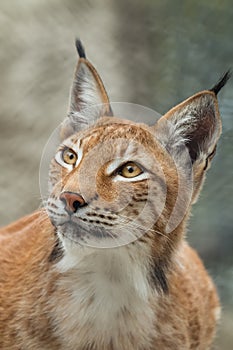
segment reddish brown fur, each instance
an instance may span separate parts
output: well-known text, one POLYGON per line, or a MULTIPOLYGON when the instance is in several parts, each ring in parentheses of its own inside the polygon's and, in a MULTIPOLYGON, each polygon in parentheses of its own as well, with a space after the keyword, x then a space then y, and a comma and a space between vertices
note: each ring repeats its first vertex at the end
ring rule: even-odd
MULTIPOLYGON (((80 249, 78 244, 71 244, 72 238, 57 232, 61 228, 53 226, 45 210, 41 209, 0 230, 1 251, 0 258, 0 349, 7 350, 174 350, 207 350, 212 343, 219 311, 219 300, 214 286, 197 254, 189 247, 185 240, 186 226, 192 203, 196 200, 205 176, 206 160, 213 151, 221 131, 221 125, 216 97, 213 92, 205 91, 195 95, 174 108, 163 117, 154 128, 114 118, 103 117, 92 127, 76 134, 75 126, 66 121, 61 132, 64 138, 73 135, 70 140, 74 146, 82 139, 83 158, 77 168, 70 170, 52 160, 50 206, 54 212, 62 192, 80 193, 79 173, 83 171, 86 178, 85 199, 95 199, 95 209, 86 214, 87 220, 88 216, 109 218, 108 224, 117 219, 112 214, 120 190, 127 195, 128 184, 123 182, 113 182, 111 177, 106 176, 106 169, 109 163, 100 166, 96 178, 97 197, 87 180, 93 164, 86 160, 90 151, 97 145, 109 140, 111 146, 108 150, 109 154, 117 147, 118 139, 122 137, 128 140, 133 139, 156 157, 164 174, 164 180, 167 186, 165 206, 156 222, 140 239, 124 247, 118 247, 103 251, 84 248, 80 249), (212 106, 208 113, 213 113, 213 118, 208 116, 205 127, 201 129, 189 129, 189 133, 199 145, 202 141, 200 130, 209 128, 211 131, 202 147, 202 152, 198 159, 193 161, 193 189, 191 201, 186 209, 181 221, 170 233, 166 233, 166 226, 176 202, 179 186, 178 171, 172 156, 153 135, 160 132, 161 124, 166 119, 171 120, 195 102, 199 103, 202 98, 212 106), (64 258, 53 259, 58 241, 63 244, 63 252, 72 261, 84 254, 77 264, 63 271, 58 261, 63 262, 64 258), (133 278, 139 276, 138 284, 145 283, 144 287, 131 282, 129 277, 129 290, 127 290, 127 265, 119 270, 119 265, 125 262, 129 263, 133 278), (113 326, 107 322, 109 318, 116 326, 108 334, 104 333, 104 327, 113 326), (119 302, 119 306, 112 319, 108 312, 119 302), (104 317, 102 328, 98 320, 98 313, 104 317), (128 297, 136 309, 129 309, 128 297), (99 198, 103 199, 106 207, 100 208, 102 203, 99 198), (101 297, 100 290, 105 296, 104 303, 101 297), (77 322, 79 314, 83 314, 83 318, 77 322), (119 295, 119 300, 114 299, 114 295, 119 295), (83 299, 82 290, 87 293, 83 299), (96 285, 91 282, 97 278, 96 285), (168 288, 166 293, 166 280, 168 288)), ((124 209, 125 216, 131 218, 137 217, 148 193, 148 186, 146 181, 131 183, 134 190, 133 198, 124 209)), ((111 110, 106 91, 98 74, 89 61, 81 57, 75 75, 78 76, 80 65, 84 64, 92 75, 98 94, 105 105, 101 115, 109 114, 111 110)), ((72 95, 72 108, 80 108, 80 92, 74 83, 72 95)), ((160 184, 158 179, 153 179, 155 185, 159 188, 160 184)))
POLYGON ((16 350, 24 348, 31 349, 55 349, 59 345, 54 337, 51 327, 51 322, 52 312, 49 316, 47 302, 49 297, 54 291, 54 284, 57 278, 56 274, 48 262, 49 255, 51 254, 55 242, 54 229, 44 210, 40 210, 23 218, 16 222, 2 229, 0 238, 1 244, 0 267, 1 265, 0 292, 0 349, 16 350))
MULTIPOLYGON (((48 259, 55 243, 54 238, 54 229, 45 213, 42 209, 1 230, 1 249, 0 264, 1 268, 0 299, 1 310, 0 317, 0 348, 6 350, 19 350, 23 348, 28 349, 43 350, 64 349, 66 341, 62 344, 56 333, 53 317, 53 309, 46 305, 49 299, 56 298, 56 303, 65 303, 65 296, 62 292, 62 287, 57 287, 60 276, 53 269, 53 264, 48 259)), ((169 274, 169 294, 161 297, 159 303, 151 301, 158 321, 154 326, 155 331, 154 346, 150 349, 201 349, 206 350, 211 343, 215 328, 215 309, 220 305, 213 285, 196 253, 184 242, 178 252, 178 266, 183 265, 182 269, 178 268, 176 263, 169 274)))

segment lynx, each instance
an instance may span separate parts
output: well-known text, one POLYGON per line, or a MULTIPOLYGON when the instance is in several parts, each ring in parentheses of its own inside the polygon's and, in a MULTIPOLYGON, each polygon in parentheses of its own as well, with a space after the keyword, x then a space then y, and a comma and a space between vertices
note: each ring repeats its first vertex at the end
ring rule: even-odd
POLYGON ((60 131, 61 143, 51 162, 49 178, 49 195, 45 207, 0 230, 0 349, 7 350, 165 350, 209 349, 212 343, 220 313, 219 299, 214 285, 197 254, 187 243, 185 237, 187 224, 192 204, 196 201, 215 151, 221 131, 221 122, 218 107, 217 94, 231 76, 228 71, 212 89, 200 92, 174 107, 151 126, 127 120, 114 114, 102 81, 96 70, 86 57, 82 44, 78 39, 76 45, 79 57, 72 87, 68 115, 62 124, 60 131))

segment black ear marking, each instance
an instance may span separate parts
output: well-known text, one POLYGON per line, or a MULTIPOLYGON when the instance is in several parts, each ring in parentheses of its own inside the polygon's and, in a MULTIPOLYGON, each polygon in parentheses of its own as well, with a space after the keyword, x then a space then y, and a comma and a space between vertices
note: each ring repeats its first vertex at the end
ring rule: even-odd
POLYGON ((213 158, 216 152, 217 146, 217 144, 214 148, 214 150, 207 156, 205 166, 203 170, 206 170, 209 164, 209 163, 213 158))
POLYGON ((218 93, 231 77, 232 74, 230 70, 228 70, 219 80, 214 86, 214 87, 211 88, 210 91, 214 92, 217 97, 217 95, 218 93))
POLYGON ((75 42, 76 48, 78 53, 81 59, 82 58, 86 59, 86 56, 84 47, 80 39, 77 38, 75 42))

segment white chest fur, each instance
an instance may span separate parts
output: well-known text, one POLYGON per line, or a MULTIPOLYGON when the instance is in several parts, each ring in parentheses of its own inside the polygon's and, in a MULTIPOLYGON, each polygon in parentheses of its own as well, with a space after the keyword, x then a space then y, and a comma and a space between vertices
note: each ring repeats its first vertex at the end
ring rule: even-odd
POLYGON ((151 290, 147 280, 147 261, 141 257, 147 255, 137 248, 131 247, 139 251, 130 254, 127 247, 112 249, 100 249, 82 248, 73 246, 67 241, 66 248, 67 253, 57 266, 62 274, 59 284, 59 292, 61 296, 55 306, 55 314, 59 336, 65 340, 65 348, 78 350, 89 349, 86 345, 90 344, 90 349, 100 350, 109 349, 133 350, 149 348, 155 317, 151 304, 151 299, 156 299, 156 292, 151 290))

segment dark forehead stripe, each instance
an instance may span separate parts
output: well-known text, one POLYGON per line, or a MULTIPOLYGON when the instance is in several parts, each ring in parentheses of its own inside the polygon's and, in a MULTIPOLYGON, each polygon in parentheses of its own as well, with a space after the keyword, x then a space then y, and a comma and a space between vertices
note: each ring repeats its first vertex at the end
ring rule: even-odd
POLYGON ((128 139, 139 140, 143 144, 150 145, 155 139, 148 129, 144 128, 142 125, 138 125, 123 123, 109 122, 109 123, 101 125, 95 125, 92 129, 86 130, 82 136, 83 141, 90 137, 96 137, 95 142, 102 141, 106 138, 113 139, 124 137, 124 139, 127 133, 133 137, 128 139))
MULTIPOLYGON (((147 126, 135 124, 115 122, 114 121, 92 126, 81 133, 73 135, 74 136, 70 139, 74 145, 79 143, 79 147, 83 150, 84 154, 94 147, 101 144, 106 141, 107 142, 111 142, 111 140, 116 140, 122 138, 129 142, 130 140, 137 143, 142 145, 149 151, 154 151, 157 143, 156 139, 147 126)), ((133 152, 137 152, 136 148, 133 152)))

